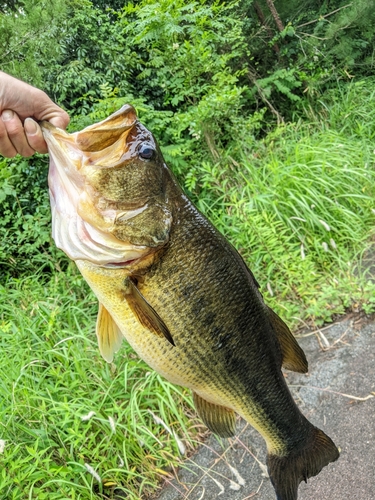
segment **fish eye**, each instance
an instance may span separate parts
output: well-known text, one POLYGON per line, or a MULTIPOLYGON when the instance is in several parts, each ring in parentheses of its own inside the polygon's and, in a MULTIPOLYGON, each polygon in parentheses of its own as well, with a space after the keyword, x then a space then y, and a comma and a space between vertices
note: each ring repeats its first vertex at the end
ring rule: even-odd
POLYGON ((147 160, 151 160, 154 156, 156 152, 154 148, 150 145, 148 144, 144 144, 140 147, 139 152, 139 156, 143 159, 147 160))

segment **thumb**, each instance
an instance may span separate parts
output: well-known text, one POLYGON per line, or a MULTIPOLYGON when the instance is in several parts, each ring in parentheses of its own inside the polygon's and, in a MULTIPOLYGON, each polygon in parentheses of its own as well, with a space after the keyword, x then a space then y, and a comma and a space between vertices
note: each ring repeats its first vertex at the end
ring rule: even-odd
POLYGON ((40 153, 48 153, 47 145, 44 140, 40 125, 31 118, 27 118, 24 123, 24 128, 28 144, 29 144, 31 148, 40 153))
POLYGON ((61 108, 57 108, 59 109, 52 114, 52 115, 44 117, 44 119, 48 120, 54 126, 65 130, 68 124, 69 124, 70 118, 68 114, 63 110, 61 108))

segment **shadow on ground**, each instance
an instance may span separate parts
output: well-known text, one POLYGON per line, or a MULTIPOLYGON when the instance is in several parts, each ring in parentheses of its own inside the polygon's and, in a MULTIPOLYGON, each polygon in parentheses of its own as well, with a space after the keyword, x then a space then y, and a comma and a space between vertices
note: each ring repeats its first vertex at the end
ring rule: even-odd
MULTIPOLYGON (((323 469, 319 475, 300 485, 298 500, 341 500, 349 498, 353 500, 375 500, 375 321, 368 321, 359 316, 350 316, 317 332, 308 333, 298 339, 309 360, 309 375, 301 375, 287 372, 287 381, 300 408, 311 422, 325 431, 342 451, 339 460, 323 469)), ((261 437, 245 421, 239 421, 237 437, 230 439, 218 440, 213 436, 201 447, 197 454, 186 462, 176 478, 163 488, 157 500, 209 500, 219 498, 223 500, 270 500, 276 497, 265 470, 265 445, 261 437)))

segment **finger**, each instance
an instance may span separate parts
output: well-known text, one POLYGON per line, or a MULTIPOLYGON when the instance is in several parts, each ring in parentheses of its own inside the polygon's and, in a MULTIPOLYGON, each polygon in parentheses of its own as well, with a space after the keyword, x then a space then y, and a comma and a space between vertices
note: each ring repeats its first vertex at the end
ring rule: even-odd
POLYGON ((28 143, 32 149, 40 153, 48 153, 47 145, 45 141, 40 127, 34 120, 30 118, 26 118, 24 124, 24 128, 26 136, 28 143))
POLYGON ((24 129, 21 121, 17 114, 10 110, 4 110, 2 114, 2 121, 4 125, 8 135, 9 139, 17 153, 18 153, 25 157, 31 156, 34 154, 34 150, 30 146, 27 141, 24 129))
POLYGON ((17 152, 10 140, 8 136, 7 130, 4 123, 2 119, 0 119, 0 154, 5 157, 10 158, 14 158, 12 157, 16 156, 17 152))

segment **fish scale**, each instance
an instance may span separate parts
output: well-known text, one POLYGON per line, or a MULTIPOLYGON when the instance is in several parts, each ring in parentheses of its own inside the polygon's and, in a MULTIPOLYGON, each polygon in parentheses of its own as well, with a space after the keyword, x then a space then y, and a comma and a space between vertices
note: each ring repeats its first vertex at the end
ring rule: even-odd
POLYGON ((45 123, 42 127, 51 157, 50 191, 54 222, 53 233, 55 240, 68 255, 74 255, 77 266, 99 300, 99 310, 96 328, 100 352, 107 361, 111 362, 124 337, 144 361, 171 382, 192 389, 197 412, 213 432, 225 437, 235 434, 236 414, 242 416, 262 434, 268 448, 267 467, 278 500, 297 500, 299 482, 319 473, 324 466, 338 458, 338 451, 331 439, 309 422, 299 410, 288 389, 281 366, 303 373, 307 372, 307 362, 303 352, 285 324, 264 302, 255 278, 235 249, 190 202, 165 164, 153 135, 139 123, 132 106, 126 106, 105 120, 71 135, 45 123), (82 240, 82 227, 88 228, 82 240))

